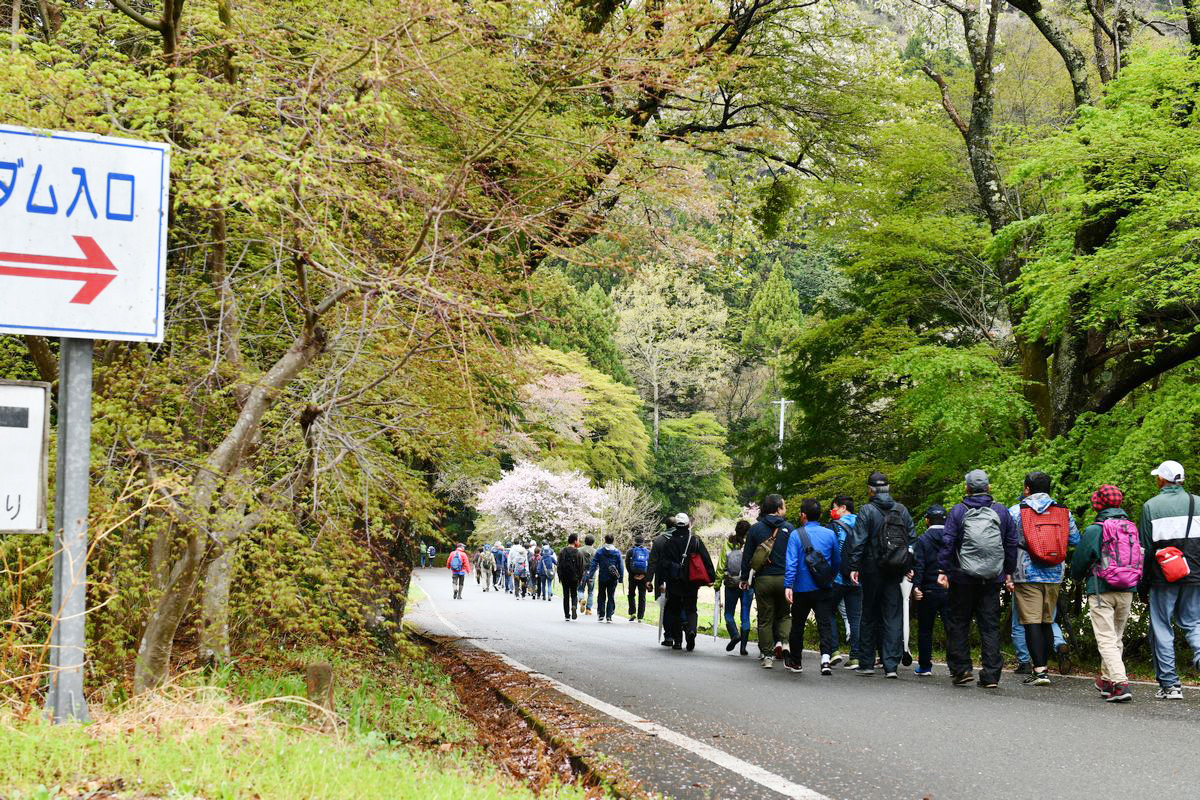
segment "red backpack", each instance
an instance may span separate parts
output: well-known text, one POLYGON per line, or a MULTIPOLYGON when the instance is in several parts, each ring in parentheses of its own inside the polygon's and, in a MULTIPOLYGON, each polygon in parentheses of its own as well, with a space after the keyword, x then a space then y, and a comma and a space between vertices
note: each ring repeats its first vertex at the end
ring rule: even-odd
POLYGON ((1041 566, 1054 566, 1064 563, 1067 554, 1070 526, 1070 512, 1066 507, 1053 503, 1044 513, 1038 513, 1033 509, 1023 505, 1021 509, 1021 522, 1027 550, 1035 562, 1041 566))

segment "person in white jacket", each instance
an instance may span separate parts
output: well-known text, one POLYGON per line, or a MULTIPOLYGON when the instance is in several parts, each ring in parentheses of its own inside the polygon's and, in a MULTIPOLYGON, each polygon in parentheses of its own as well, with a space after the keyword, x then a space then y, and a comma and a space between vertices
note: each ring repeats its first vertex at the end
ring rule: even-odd
POLYGON ((519 542, 514 542, 508 553, 508 567, 514 581, 513 592, 515 598, 522 598, 526 596, 528 590, 529 574, 529 557, 527 549, 519 542))

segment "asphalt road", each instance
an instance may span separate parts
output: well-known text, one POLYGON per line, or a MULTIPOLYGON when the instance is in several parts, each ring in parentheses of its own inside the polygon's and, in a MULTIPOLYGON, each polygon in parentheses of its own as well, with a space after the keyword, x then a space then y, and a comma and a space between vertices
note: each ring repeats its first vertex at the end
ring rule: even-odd
MULTIPOLYGON (((444 570, 421 570, 418 583, 430 597, 409 610, 409 621, 434 633, 452 634, 448 621, 487 648, 506 655, 565 684, 831 798, 1097 799, 1200 796, 1200 701, 1195 690, 1185 690, 1184 701, 1155 701, 1152 686, 1134 686, 1134 702, 1119 705, 1103 703, 1089 681, 1057 677, 1052 687, 1023 687, 1018 676, 1005 673, 997 690, 951 687, 945 667, 935 668, 936 678, 918 678, 903 668, 899 680, 860 676, 837 668, 829 678, 818 673, 815 656, 806 653, 804 674, 761 669, 756 658, 726 655, 723 642, 702 636, 694 653, 670 651, 656 644, 656 628, 617 618, 610 626, 588 617, 566 624, 557 592, 553 602, 514 599, 511 595, 481 592, 470 579, 463 600, 451 600, 450 580, 444 570)), ((648 788, 680 798, 768 798, 781 796, 716 763, 629 729, 634 745, 617 754, 648 788)))

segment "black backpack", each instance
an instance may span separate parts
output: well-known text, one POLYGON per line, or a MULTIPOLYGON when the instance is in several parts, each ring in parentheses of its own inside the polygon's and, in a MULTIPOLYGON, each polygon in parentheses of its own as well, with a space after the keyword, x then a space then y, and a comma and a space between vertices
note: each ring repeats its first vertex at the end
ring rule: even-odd
POLYGON ((909 547, 908 526, 898 504, 883 512, 883 518, 877 536, 877 553, 879 569, 883 573, 895 576, 905 574, 914 567, 914 557, 909 547))
POLYGON ((815 550, 804 526, 799 526, 795 530, 800 536, 802 545, 805 555, 805 564, 815 584, 821 588, 829 588, 833 583, 836 573, 832 566, 823 554, 815 550))

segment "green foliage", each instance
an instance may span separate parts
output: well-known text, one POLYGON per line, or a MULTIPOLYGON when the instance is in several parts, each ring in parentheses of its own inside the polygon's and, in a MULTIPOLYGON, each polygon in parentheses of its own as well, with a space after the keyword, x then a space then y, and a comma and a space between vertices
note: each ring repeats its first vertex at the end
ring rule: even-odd
POLYGON ((729 474, 730 460, 724 451, 726 431, 710 412, 699 412, 689 416, 662 420, 659 449, 655 455, 651 489, 665 512, 692 511, 704 502, 713 503, 720 512, 732 513, 736 510, 735 491, 729 474))
POLYGON ((756 290, 750 303, 746 325, 742 331, 742 346, 748 349, 764 352, 773 360, 778 357, 784 345, 796 335, 800 321, 799 296, 786 277, 780 261, 776 260, 766 281, 756 290))
POLYGON ((580 352, 585 355, 590 365, 621 383, 631 383, 615 341, 616 325, 615 311, 609 296, 598 283, 592 283, 585 291, 579 291, 557 271, 547 271, 541 275, 542 295, 545 299, 540 320, 532 325, 532 335, 542 344, 555 350, 580 352))

